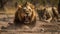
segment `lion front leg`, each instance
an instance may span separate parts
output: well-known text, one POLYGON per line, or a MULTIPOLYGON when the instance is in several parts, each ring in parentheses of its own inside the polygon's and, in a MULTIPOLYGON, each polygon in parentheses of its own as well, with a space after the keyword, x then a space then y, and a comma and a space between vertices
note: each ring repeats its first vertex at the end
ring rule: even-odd
POLYGON ((52 14, 48 12, 49 13, 46 13, 45 17, 46 15, 46 17, 44 21, 45 21, 49 23, 50 23, 53 18, 52 19, 52 14))

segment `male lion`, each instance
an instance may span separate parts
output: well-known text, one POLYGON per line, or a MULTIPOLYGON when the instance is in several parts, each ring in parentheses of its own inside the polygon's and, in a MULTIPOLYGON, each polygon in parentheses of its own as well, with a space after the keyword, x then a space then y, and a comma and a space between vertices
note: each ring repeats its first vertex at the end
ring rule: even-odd
POLYGON ((28 2, 24 5, 21 6, 23 7, 18 7, 18 9, 15 14, 15 18, 14 21, 15 25, 27 25, 32 26, 30 25, 35 25, 36 19, 36 13, 34 9, 34 5, 33 5, 28 2))

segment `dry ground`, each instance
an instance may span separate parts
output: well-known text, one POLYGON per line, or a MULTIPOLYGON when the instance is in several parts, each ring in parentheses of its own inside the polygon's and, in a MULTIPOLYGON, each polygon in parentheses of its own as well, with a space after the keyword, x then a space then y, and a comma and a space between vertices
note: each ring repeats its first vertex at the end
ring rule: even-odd
POLYGON ((55 32, 55 33, 53 31, 60 30, 60 25, 57 24, 60 24, 60 22, 56 22, 56 23, 46 23, 46 22, 39 21, 39 18, 37 17, 37 21, 35 27, 33 29, 28 28, 28 26, 25 26, 25 25, 21 28, 14 26, 14 24, 13 25, 8 25, 8 23, 13 23, 13 19, 14 19, 14 13, 15 13, 14 11, 15 11, 15 9, 14 10, 13 9, 9 10, 10 8, 9 9, 6 8, 6 10, 7 10, 6 13, 3 14, 0 14, 0 34, 60 34, 58 32, 55 32), (7 29, 1 29, 2 26, 7 27, 7 29), (52 32, 48 32, 49 31, 53 30, 52 32), (44 32, 44 31, 47 31, 47 32, 44 32), (9 11, 8 13, 7 11, 9 11), (10 12, 12 12, 10 13, 10 12), (12 11, 13 11, 13 12, 12 11))

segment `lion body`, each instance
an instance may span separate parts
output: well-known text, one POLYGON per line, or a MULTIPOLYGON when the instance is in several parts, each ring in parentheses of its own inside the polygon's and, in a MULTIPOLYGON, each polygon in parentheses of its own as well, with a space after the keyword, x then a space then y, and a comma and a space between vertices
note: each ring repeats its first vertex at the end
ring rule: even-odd
MULTIPOLYGON (((38 11, 39 18, 41 21, 50 22, 54 21, 56 18, 59 19, 59 17, 58 17, 58 11, 56 7, 48 6, 47 7, 44 7, 44 9, 41 9, 41 10, 37 10, 38 11)), ((43 8, 43 7, 42 8, 43 8)))
POLYGON ((46 18, 47 16, 46 21, 50 22, 54 20, 55 20, 55 16, 58 20, 58 12, 56 7, 47 7, 45 11, 46 11, 46 18))

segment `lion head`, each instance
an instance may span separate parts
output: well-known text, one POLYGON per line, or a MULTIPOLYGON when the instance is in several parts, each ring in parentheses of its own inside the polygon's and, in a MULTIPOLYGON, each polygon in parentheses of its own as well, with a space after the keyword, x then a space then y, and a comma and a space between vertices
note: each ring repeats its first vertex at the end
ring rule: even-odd
POLYGON ((15 19, 17 17, 20 24, 21 23, 29 24, 32 23, 34 20, 35 22, 36 17, 36 13, 34 9, 34 6, 32 4, 28 3, 27 2, 26 6, 22 6, 22 8, 18 8, 17 12, 16 10, 17 16, 15 16, 15 19))

